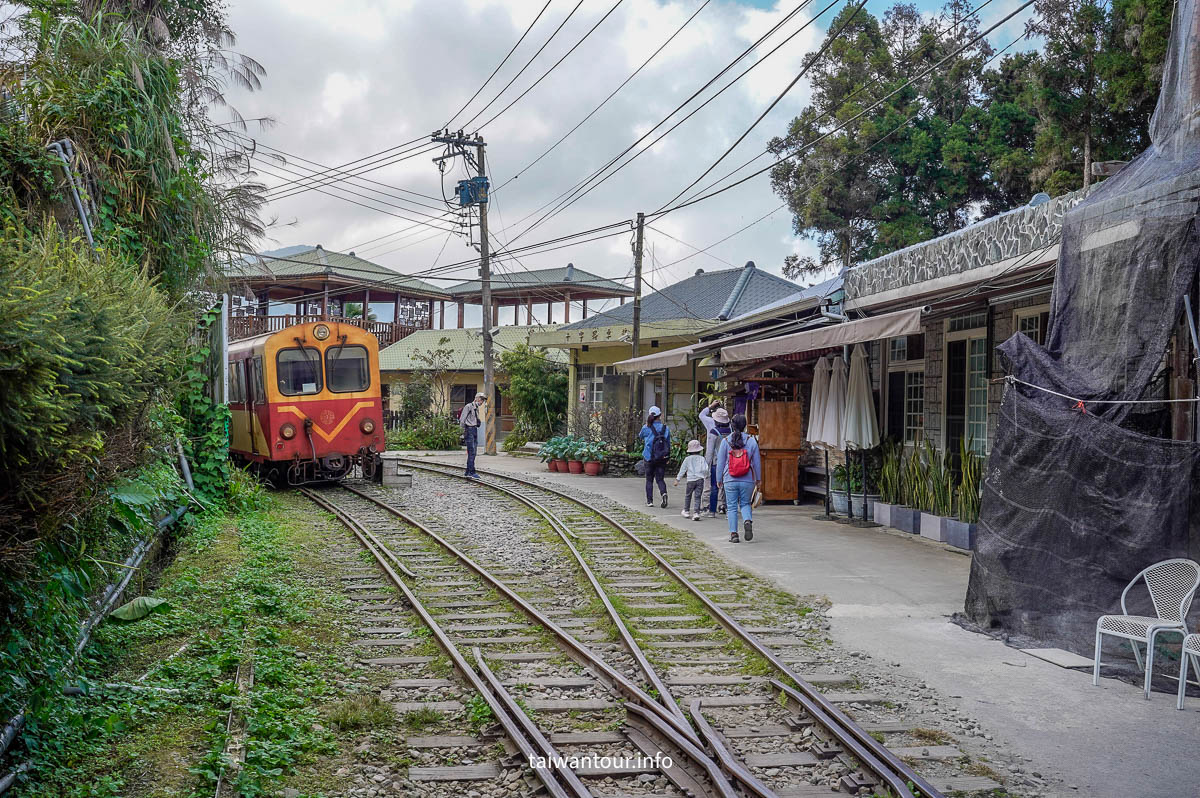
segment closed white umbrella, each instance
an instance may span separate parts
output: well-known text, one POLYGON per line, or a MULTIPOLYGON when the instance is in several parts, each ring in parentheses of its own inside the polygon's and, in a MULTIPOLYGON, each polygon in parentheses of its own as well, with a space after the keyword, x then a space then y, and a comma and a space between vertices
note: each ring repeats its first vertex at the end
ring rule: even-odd
POLYGON ((846 390, 845 406, 840 440, 844 446, 865 449, 876 447, 879 442, 879 431, 868 372, 868 355, 862 343, 855 346, 852 356, 848 382, 846 390))
MULTIPOLYGON (((863 521, 867 521, 866 510, 867 479, 865 450, 879 444, 879 434, 869 377, 868 354, 861 343, 855 347, 852 357, 840 439, 846 449, 857 448, 862 452, 863 521)), ((848 478, 847 483, 847 498, 850 503, 848 478)), ((853 520, 852 503, 850 517, 853 520)), ((850 455, 847 451, 847 463, 850 455)))
POLYGON ((830 449, 839 450, 844 448, 842 432, 846 392, 846 365, 843 357, 834 357, 832 363, 828 391, 825 398, 821 430, 819 440, 830 449))
POLYGON ((825 448, 825 443, 821 440, 822 424, 828 393, 831 367, 827 356, 822 356, 815 365, 809 405, 809 418, 807 428, 807 438, 810 444, 819 448, 825 448))

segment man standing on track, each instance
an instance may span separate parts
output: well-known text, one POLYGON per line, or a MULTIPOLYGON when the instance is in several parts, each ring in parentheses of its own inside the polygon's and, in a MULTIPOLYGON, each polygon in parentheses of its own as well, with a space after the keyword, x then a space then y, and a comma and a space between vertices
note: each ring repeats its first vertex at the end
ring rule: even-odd
POLYGON ((467 451, 466 469, 465 473, 467 477, 480 478, 475 469, 475 462, 477 450, 479 429, 481 424, 481 413, 485 412, 482 407, 486 400, 484 393, 477 393, 473 402, 466 405, 460 414, 459 420, 464 432, 464 440, 467 451))

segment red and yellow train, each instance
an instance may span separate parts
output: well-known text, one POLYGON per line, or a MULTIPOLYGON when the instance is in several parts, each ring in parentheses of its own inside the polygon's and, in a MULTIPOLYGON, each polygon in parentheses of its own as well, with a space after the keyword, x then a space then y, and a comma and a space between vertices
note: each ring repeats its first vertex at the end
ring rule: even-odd
POLYGON ((356 326, 325 321, 301 324, 232 343, 229 347, 229 376, 231 423, 231 453, 236 461, 249 465, 277 484, 297 485, 342 479, 358 465, 368 480, 378 473, 379 455, 385 444, 379 371, 379 339, 356 326))

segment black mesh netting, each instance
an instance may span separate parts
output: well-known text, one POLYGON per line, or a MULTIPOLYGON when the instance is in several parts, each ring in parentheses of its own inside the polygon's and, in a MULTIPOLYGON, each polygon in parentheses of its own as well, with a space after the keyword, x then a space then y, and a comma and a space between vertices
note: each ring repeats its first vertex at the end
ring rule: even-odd
POLYGON ((1019 334, 998 347, 1012 375, 1023 382, 1080 399, 1118 401, 1114 404, 1088 404, 1086 413, 1073 409, 1074 401, 1018 384, 1007 389, 987 470, 979 531, 965 611, 977 625, 1087 653, 1093 648, 1096 616, 1119 610, 1119 595, 1129 580, 1149 564, 1172 557, 1200 558, 1196 486, 1200 445, 1151 437, 1132 430, 1132 411, 1162 408, 1126 403, 1141 398, 1163 362, 1165 352, 1200 263, 1200 25, 1196 0, 1177 2, 1161 96, 1150 127, 1152 146, 1115 176, 1101 184, 1065 216, 1046 346, 1019 334))
MULTIPOLYGON (((1119 610, 1118 598, 1129 580, 1148 564, 1171 557, 1200 557, 1196 527, 1200 498, 1200 446, 1186 442, 1144 437, 1090 414, 1048 406, 1042 401, 1011 388, 1002 402, 996 439, 988 464, 981 517, 966 604, 967 614, 978 624, 1085 653, 1092 651, 1097 616, 1119 610)), ((1131 612, 1148 610, 1139 591, 1131 612)))

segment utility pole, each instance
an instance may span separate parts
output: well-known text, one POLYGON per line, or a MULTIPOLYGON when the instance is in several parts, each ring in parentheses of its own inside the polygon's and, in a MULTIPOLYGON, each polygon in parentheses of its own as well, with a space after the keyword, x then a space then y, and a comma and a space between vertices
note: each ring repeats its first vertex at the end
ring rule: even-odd
MULTIPOLYGON (((479 204, 480 224, 480 246, 481 260, 480 264, 482 320, 482 349, 484 373, 484 391, 487 397, 488 409, 486 416, 486 426, 484 455, 496 455, 496 438, 495 419, 499 411, 495 401, 491 302, 489 243, 487 221, 487 201, 486 194, 479 204)), ((477 151, 477 171, 479 179, 486 184, 485 161, 485 143, 482 137, 477 133, 475 138, 477 151)))
POLYGON ((490 253, 487 223, 488 185, 485 162, 485 141, 478 133, 472 138, 464 135, 462 129, 455 133, 445 130, 432 134, 432 141, 449 145, 447 153, 432 160, 444 171, 444 161, 460 156, 476 167, 477 177, 459 182, 456 187, 461 207, 477 206, 479 211, 480 239, 481 324, 484 377, 484 392, 488 403, 485 418, 485 436, 483 454, 496 455, 496 434, 495 419, 499 411, 495 401, 490 273, 490 253))
MULTIPOLYGON (((640 350, 640 320, 642 285, 643 244, 644 236, 644 213, 638 212, 636 223, 636 235, 633 252, 634 256, 634 287, 632 333, 632 357, 638 357, 640 350)), ((636 412, 640 411, 640 398, 642 377, 635 373, 633 377, 633 383, 631 387, 631 398, 632 410, 636 412)))

